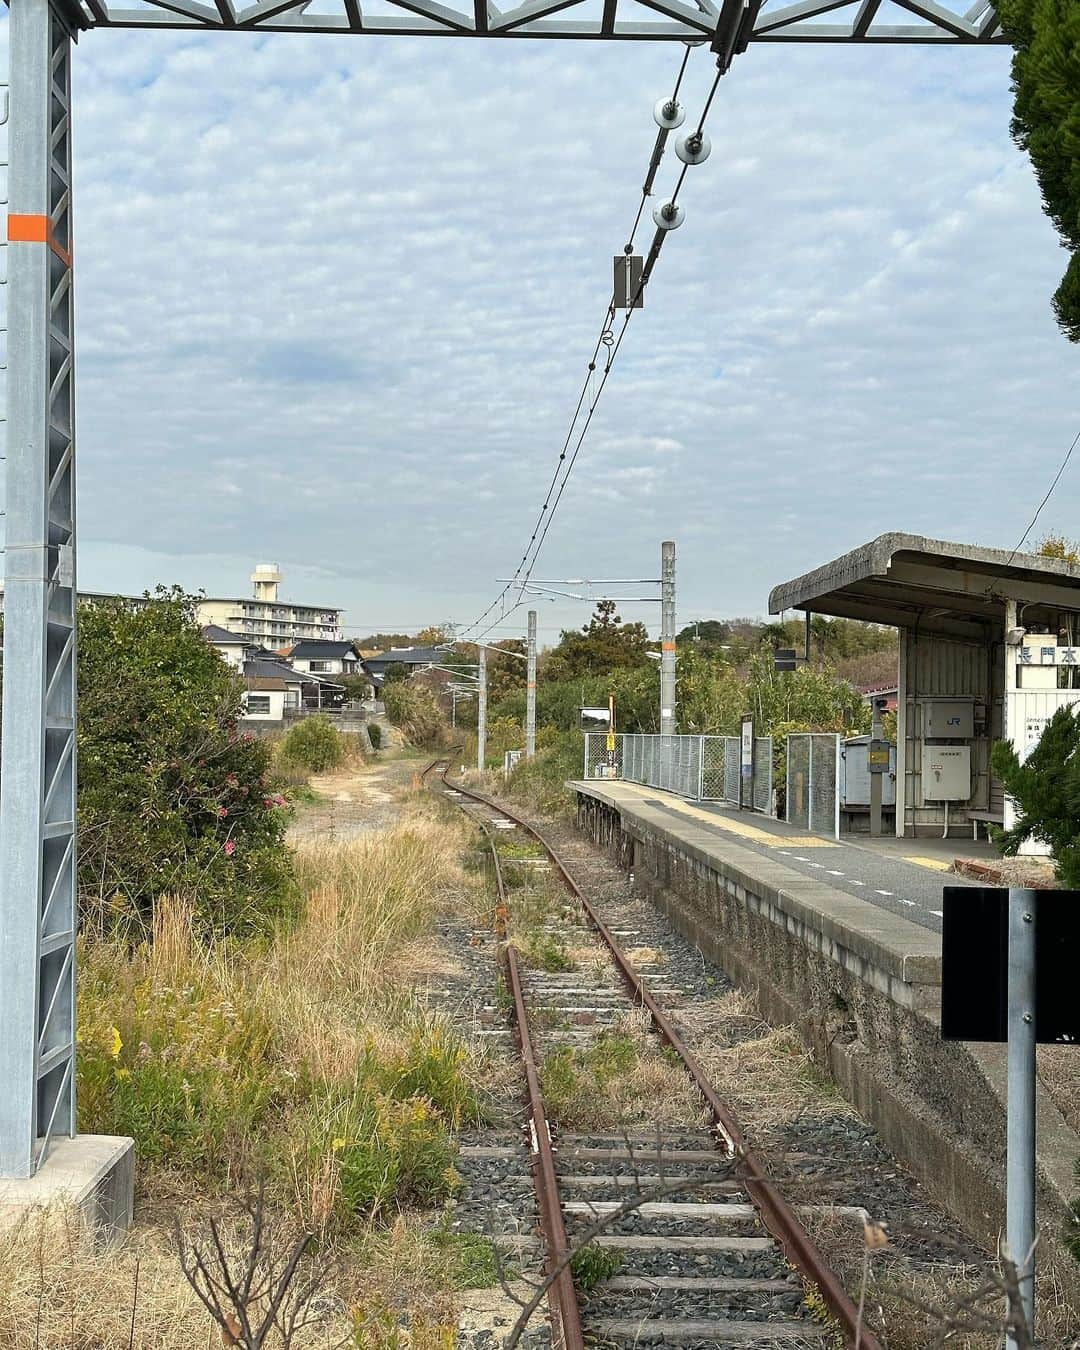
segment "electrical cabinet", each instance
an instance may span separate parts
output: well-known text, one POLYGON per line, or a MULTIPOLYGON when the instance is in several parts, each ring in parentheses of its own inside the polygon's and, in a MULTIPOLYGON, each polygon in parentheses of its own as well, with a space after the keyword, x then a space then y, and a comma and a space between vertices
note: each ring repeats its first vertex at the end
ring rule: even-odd
POLYGON ((923 740, 970 739, 974 737, 974 699, 938 699, 926 700, 923 704, 924 713, 923 740))
POLYGON ((971 746, 923 744, 922 753, 922 793, 924 801, 968 801, 971 796, 971 746))

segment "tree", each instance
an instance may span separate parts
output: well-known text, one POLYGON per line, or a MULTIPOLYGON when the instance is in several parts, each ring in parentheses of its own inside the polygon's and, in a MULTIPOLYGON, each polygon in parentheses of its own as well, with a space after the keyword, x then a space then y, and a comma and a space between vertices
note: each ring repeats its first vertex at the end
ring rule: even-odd
POLYGON ((580 632, 565 630, 544 665, 547 678, 558 680, 603 673, 619 668, 643 665, 647 660, 649 641, 646 627, 641 622, 622 623, 613 599, 598 600, 594 614, 580 632))
POLYGON ((409 676, 409 672, 405 664, 398 662, 392 662, 387 665, 383 673, 383 681, 384 691, 386 686, 406 681, 409 676))
POLYGON ((728 642, 730 635, 730 626, 725 621, 712 619, 692 622, 679 631, 676 636, 676 644, 681 645, 692 642, 706 648, 718 647, 728 642))
POLYGON ((1035 747, 1022 763, 1013 745, 1001 741, 994 746, 991 757, 992 769, 1014 802, 1018 812, 1016 823, 1008 830, 995 830, 995 838, 1005 855, 1015 855, 1022 843, 1031 838, 1039 839, 1050 847, 1058 879, 1067 888, 1080 888, 1080 725, 1072 705, 1058 709, 1050 719, 1035 747))
POLYGON ((289 896, 291 875, 284 843, 285 804, 268 785, 269 754, 266 746, 238 728, 243 687, 233 671, 203 639, 193 599, 179 590, 160 588, 144 607, 116 601, 80 606, 78 613, 80 891, 85 909, 92 906, 99 924, 135 916, 148 921, 158 898, 175 893, 189 897, 203 920, 225 930, 249 929, 270 921, 289 896))
POLYGON ((997 9, 1004 33, 1015 48, 1012 71, 1015 98, 1012 133, 1019 146, 1029 153, 1041 190, 1045 208, 1071 255, 1064 277, 1053 298, 1053 308, 1059 324, 1070 341, 1080 341, 1080 7, 1075 0, 998 0, 997 9))

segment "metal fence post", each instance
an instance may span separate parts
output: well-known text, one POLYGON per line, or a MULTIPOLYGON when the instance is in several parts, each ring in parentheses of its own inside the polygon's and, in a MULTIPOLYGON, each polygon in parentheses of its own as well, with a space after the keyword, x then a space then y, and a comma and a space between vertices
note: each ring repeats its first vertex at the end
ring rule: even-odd
MULTIPOLYGON (((1034 1281, 1036 1126, 1036 893, 1030 890, 1009 888, 1007 1104, 1007 1248, 1018 1272, 1023 1306, 1029 1328, 1034 1329, 1034 1281)), ((1008 1350, 1016 1350, 1018 1343, 1010 1334, 1007 1340, 1008 1350)))
POLYGON ((834 809, 834 837, 839 841, 841 832, 840 793, 841 749, 841 739, 837 733, 835 743, 835 764, 833 785, 834 809))
POLYGON ((76 843, 76 657, 74 344, 71 245, 70 32, 46 0, 11 0, 8 248, 7 503, 0 874, 0 1176, 25 1179, 43 1162, 51 1134, 75 1132, 74 1052, 76 843))

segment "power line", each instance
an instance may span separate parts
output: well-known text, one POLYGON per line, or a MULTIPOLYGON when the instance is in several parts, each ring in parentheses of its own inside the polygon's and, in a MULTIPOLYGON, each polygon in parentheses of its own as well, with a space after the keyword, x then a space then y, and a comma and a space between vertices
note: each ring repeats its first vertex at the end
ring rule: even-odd
MULTIPOLYGON (((609 300, 561 451, 525 548, 512 576, 492 602, 461 634, 463 640, 477 629, 504 601, 508 594, 517 586, 519 599, 510 611, 501 610, 496 623, 521 606, 524 590, 571 472, 631 316, 655 263, 663 233, 677 223, 672 201, 672 213, 663 226, 658 222, 658 229, 638 286, 628 304, 622 328, 616 340, 611 327, 616 311, 614 291, 609 300), (590 398, 585 424, 571 455, 570 445, 594 380, 599 354, 604 345, 610 349, 599 385, 590 398)), ((660 128, 651 156, 639 203, 624 252, 629 255, 670 132, 682 123, 682 112, 677 100, 691 50, 688 44, 679 66, 673 91, 669 98, 658 102, 654 114, 660 128)), ((694 137, 700 146, 703 125, 722 72, 718 71, 694 137)), ((687 167, 685 163, 678 182, 681 186, 687 167)))
POLYGON ((1027 539, 1039 518, 1042 511, 1047 504, 1071 459, 1072 455, 1080 441, 1080 432, 1078 432, 1055 475, 1045 495, 1026 529, 1010 555, 1006 566, 1010 563, 1027 539))

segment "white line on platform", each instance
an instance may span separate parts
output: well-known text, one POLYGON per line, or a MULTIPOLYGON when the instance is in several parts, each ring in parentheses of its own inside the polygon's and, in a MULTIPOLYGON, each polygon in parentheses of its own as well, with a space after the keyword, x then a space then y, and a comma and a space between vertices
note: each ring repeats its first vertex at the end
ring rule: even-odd
POLYGON ((913 901, 902 897, 897 897, 899 902, 910 907, 914 907, 917 903, 913 901))
POLYGON ((829 875, 841 877, 845 874, 842 871, 834 869, 827 869, 829 875))
POLYGON ((793 855, 797 860, 805 862, 803 863, 808 863, 810 860, 800 855, 793 855))
POLYGON ((943 917, 943 911, 937 910, 930 910, 929 912, 933 915, 937 917, 943 917))
POLYGON ((850 884, 857 886, 862 886, 865 884, 862 880, 850 879, 850 884))
POLYGON ((891 897, 893 893, 886 890, 877 889, 876 892, 878 894, 887 897, 891 897))

